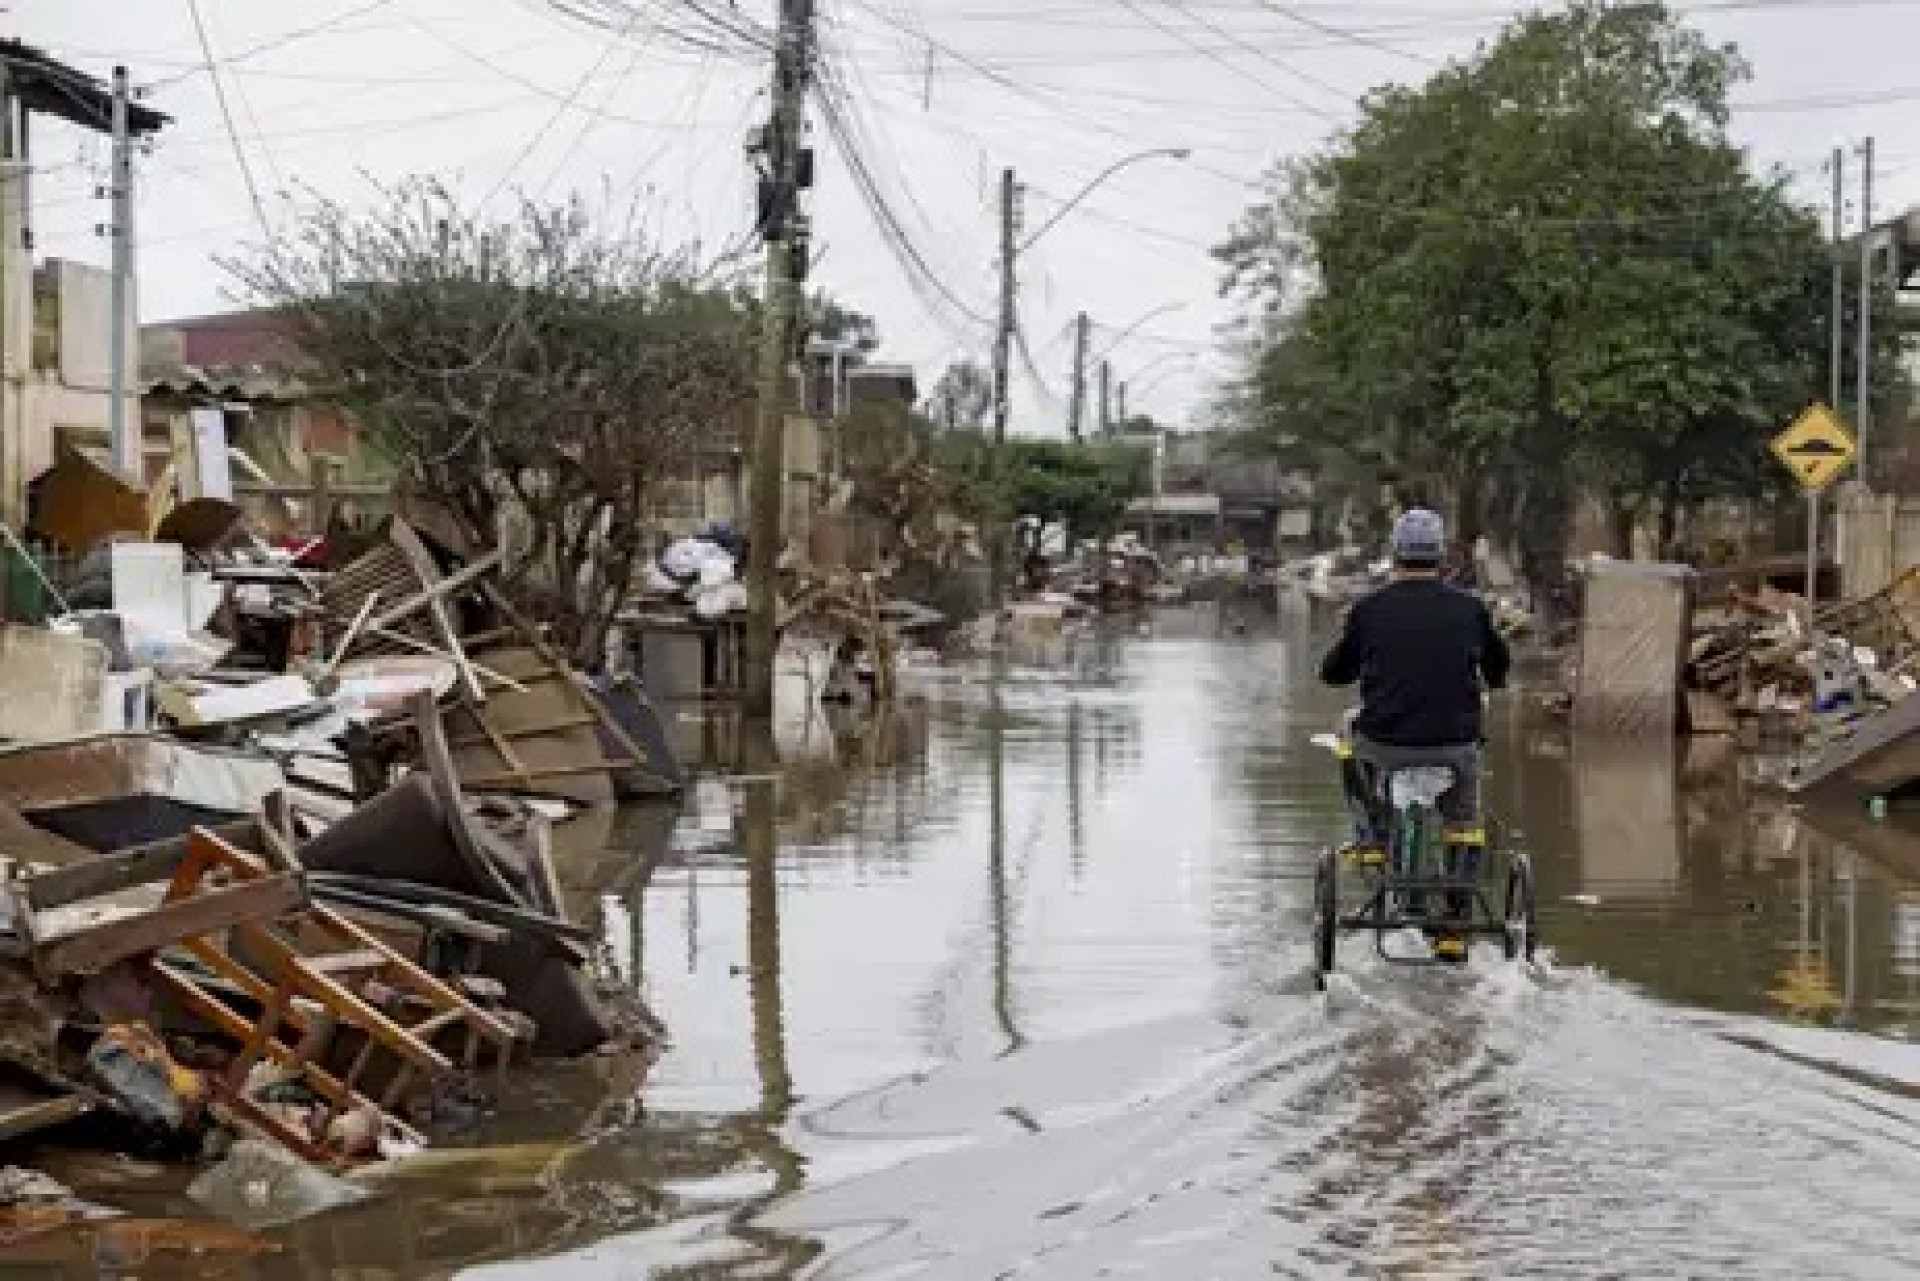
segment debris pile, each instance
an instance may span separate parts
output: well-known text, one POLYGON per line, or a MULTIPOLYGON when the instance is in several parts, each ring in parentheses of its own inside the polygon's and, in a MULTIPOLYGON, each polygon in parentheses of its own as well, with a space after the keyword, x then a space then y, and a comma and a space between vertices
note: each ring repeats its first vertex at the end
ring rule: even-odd
POLYGON ((550 853, 551 828, 586 810, 676 794, 685 781, 660 717, 634 683, 582 676, 518 610, 497 580, 498 554, 461 561, 398 518, 337 564, 275 550, 249 536, 234 509, 187 541, 110 541, 84 562, 74 600, 45 584, 65 612, 44 627, 0 623, 0 832, 0 1138, 105 1117, 131 1142, 159 1141, 180 1154, 267 1150, 316 1175, 413 1152, 486 1110, 505 1072, 530 1060, 627 1046, 646 1057, 661 1035, 633 992, 601 983, 595 929, 570 915, 550 853))
POLYGON ((1755 591, 1730 590, 1714 608, 1696 611, 1687 669, 1687 686, 1692 725, 1696 732, 1725 732, 1741 721, 1756 721, 1761 732, 1776 726, 1809 743, 1843 734, 1858 720, 1904 700, 1920 686, 1912 673, 1920 661, 1920 640, 1910 623, 1904 598, 1913 591, 1914 580, 1905 576, 1879 593, 1817 610, 1809 625, 1807 603, 1803 596, 1764 586, 1755 591))
MULTIPOLYGON (((646 570, 636 601, 618 616, 619 626, 631 636, 641 667, 664 700, 731 694, 737 686, 742 635, 749 602, 739 575, 744 546, 728 527, 714 524, 701 535, 672 541, 646 570)), ((891 698, 901 636, 938 627, 946 621, 940 613, 881 593, 885 573, 803 565, 783 557, 777 617, 780 634, 810 655, 794 669, 806 668, 809 683, 822 697, 852 698, 855 690, 880 701, 891 698), (823 653, 828 672, 817 676, 811 654, 823 653)))

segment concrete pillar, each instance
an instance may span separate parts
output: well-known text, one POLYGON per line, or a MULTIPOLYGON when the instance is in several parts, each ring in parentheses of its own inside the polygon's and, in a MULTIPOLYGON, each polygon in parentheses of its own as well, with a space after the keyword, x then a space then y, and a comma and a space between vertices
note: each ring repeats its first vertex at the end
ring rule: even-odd
POLYGON ((10 90, 0 68, 0 519, 17 532, 24 527, 26 508, 26 463, 31 396, 33 336, 33 290, 31 257, 26 246, 26 191, 24 121, 21 106, 10 90))

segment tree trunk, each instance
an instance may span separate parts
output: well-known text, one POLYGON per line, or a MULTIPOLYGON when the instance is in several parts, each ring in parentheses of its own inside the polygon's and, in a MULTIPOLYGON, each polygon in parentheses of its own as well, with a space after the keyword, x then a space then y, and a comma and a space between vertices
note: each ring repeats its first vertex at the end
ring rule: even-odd
POLYGON ((1643 510, 1643 504, 1616 489, 1607 495, 1607 513, 1609 532, 1610 554, 1619 559, 1632 559, 1634 555, 1634 538, 1643 510))
POLYGON ((1663 482, 1659 506, 1657 530, 1657 553, 1662 559, 1673 560, 1680 555, 1677 538, 1680 521, 1682 499, 1680 478, 1676 475, 1670 475, 1663 482))
POLYGON ((1550 637, 1573 608, 1567 564, 1570 545, 1574 497, 1566 451, 1555 444, 1567 440, 1567 423, 1554 409, 1545 371, 1541 375, 1534 430, 1522 459, 1526 472, 1526 492, 1518 530, 1519 573, 1530 591, 1541 634, 1550 637))

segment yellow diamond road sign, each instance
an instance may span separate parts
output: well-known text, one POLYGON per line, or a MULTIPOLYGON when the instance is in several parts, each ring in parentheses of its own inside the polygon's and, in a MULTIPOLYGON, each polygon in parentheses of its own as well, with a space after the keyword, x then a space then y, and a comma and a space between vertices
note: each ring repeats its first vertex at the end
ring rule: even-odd
POLYGON ((1847 467, 1857 454, 1857 445, 1846 425, 1825 405, 1816 403, 1808 408, 1771 442, 1771 451, 1792 472, 1803 488, 1811 492, 1824 491, 1847 467))

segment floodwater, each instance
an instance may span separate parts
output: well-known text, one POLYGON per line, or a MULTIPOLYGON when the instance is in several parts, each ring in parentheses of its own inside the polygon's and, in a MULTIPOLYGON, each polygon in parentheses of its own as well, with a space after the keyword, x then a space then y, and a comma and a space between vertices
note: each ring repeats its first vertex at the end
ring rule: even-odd
MULTIPOLYGON (((1309 742, 1342 703, 1312 681, 1315 639, 1298 614, 1168 611, 1079 647, 1063 662, 940 671, 915 707, 880 724, 783 733, 778 774, 722 728, 681 728, 734 771, 703 778, 682 816, 628 816, 568 869, 578 899, 604 915, 611 963, 646 992, 674 1040, 642 1091, 621 1060, 601 1059, 528 1082, 469 1151, 441 1151, 371 1201, 279 1231, 280 1255, 236 1262, 228 1276, 497 1280, 699 1277, 1514 1276, 1886 1277, 1911 1275, 1920 1226, 1920 865, 1912 838, 1853 814, 1801 819, 1709 744, 1685 755, 1575 743, 1507 701, 1497 711, 1489 807, 1525 835, 1541 879, 1546 960, 1533 968, 1480 954, 1464 973, 1389 968, 1352 939, 1331 993, 1315 994, 1307 971, 1310 861, 1342 822, 1328 759, 1309 742)), ((101 1185, 153 1215, 180 1206, 110 1162, 101 1185)))

